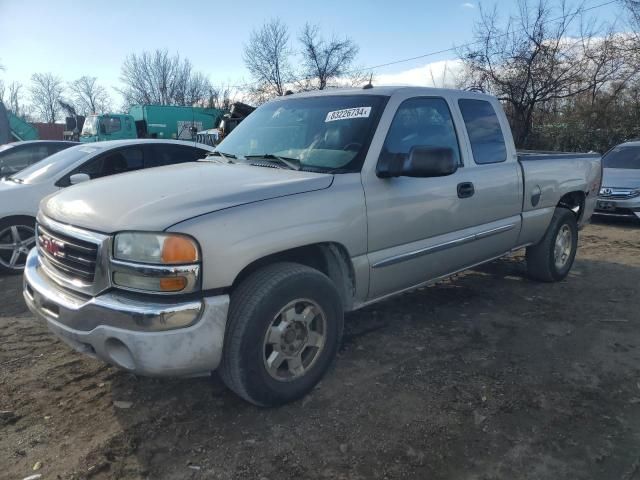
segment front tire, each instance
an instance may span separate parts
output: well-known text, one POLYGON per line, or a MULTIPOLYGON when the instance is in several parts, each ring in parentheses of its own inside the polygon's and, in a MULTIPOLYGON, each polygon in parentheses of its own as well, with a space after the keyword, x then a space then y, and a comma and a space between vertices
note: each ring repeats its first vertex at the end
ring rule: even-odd
POLYGON ((541 241, 536 245, 527 248, 526 253, 527 272, 534 279, 545 282, 556 282, 565 278, 571 269, 576 255, 578 243, 578 229, 575 214, 570 210, 563 208, 556 208, 547 231, 541 241))
POLYGON ((260 406, 274 406, 290 402, 303 396, 315 386, 328 369, 336 355, 343 329, 343 310, 340 296, 331 280, 319 271, 303 265, 283 262, 267 266, 255 272, 242 281, 232 294, 222 361, 220 367, 220 376, 228 387, 245 400, 260 406))

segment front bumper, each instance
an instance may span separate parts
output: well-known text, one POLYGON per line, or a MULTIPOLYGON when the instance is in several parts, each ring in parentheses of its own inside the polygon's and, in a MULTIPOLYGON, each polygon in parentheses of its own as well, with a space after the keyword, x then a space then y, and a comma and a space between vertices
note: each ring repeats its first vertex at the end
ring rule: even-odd
POLYGON ((37 251, 33 249, 28 256, 24 273, 24 298, 30 310, 47 323, 49 329, 74 349, 137 374, 148 376, 190 376, 207 374, 218 367, 221 359, 229 300, 228 294, 177 303, 169 303, 165 300, 150 300, 148 296, 132 296, 110 291, 94 297, 81 296, 61 287, 50 279, 43 271, 37 251), (169 329, 176 318, 182 321, 190 319, 189 326, 169 329))
POLYGON ((629 198, 625 199, 615 199, 598 197, 594 214, 598 215, 614 217, 640 218, 640 197, 629 198))

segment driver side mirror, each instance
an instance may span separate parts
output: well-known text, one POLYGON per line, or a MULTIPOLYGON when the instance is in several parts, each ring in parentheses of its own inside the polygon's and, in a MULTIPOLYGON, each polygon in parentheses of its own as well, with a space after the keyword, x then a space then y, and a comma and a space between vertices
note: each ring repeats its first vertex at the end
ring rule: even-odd
POLYGON ((88 181, 91 179, 89 175, 85 173, 78 173, 74 174, 69 177, 69 181, 70 185, 74 185, 88 181))
POLYGON ((381 178, 400 177, 400 176, 413 177, 437 177, 450 175, 456 172, 458 168, 458 161, 454 154, 453 149, 446 147, 418 146, 413 146, 405 158, 392 159, 385 165, 379 165, 377 171, 377 176, 381 178))

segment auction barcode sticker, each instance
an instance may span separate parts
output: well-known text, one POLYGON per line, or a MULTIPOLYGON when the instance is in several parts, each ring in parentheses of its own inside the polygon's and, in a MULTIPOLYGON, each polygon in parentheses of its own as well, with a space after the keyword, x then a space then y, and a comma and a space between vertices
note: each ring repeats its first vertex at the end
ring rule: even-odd
POLYGON ((355 118, 368 118, 370 115, 371 107, 358 107, 356 108, 351 108, 328 112, 326 117, 325 122, 355 118))

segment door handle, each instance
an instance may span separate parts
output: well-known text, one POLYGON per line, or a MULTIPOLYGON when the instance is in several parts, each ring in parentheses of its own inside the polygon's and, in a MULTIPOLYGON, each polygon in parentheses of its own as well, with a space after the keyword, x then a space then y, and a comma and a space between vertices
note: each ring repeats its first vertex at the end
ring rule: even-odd
POLYGON ((474 186, 472 182, 462 182, 457 185, 457 194, 459 198, 468 198, 474 195, 475 191, 475 190, 474 186))

